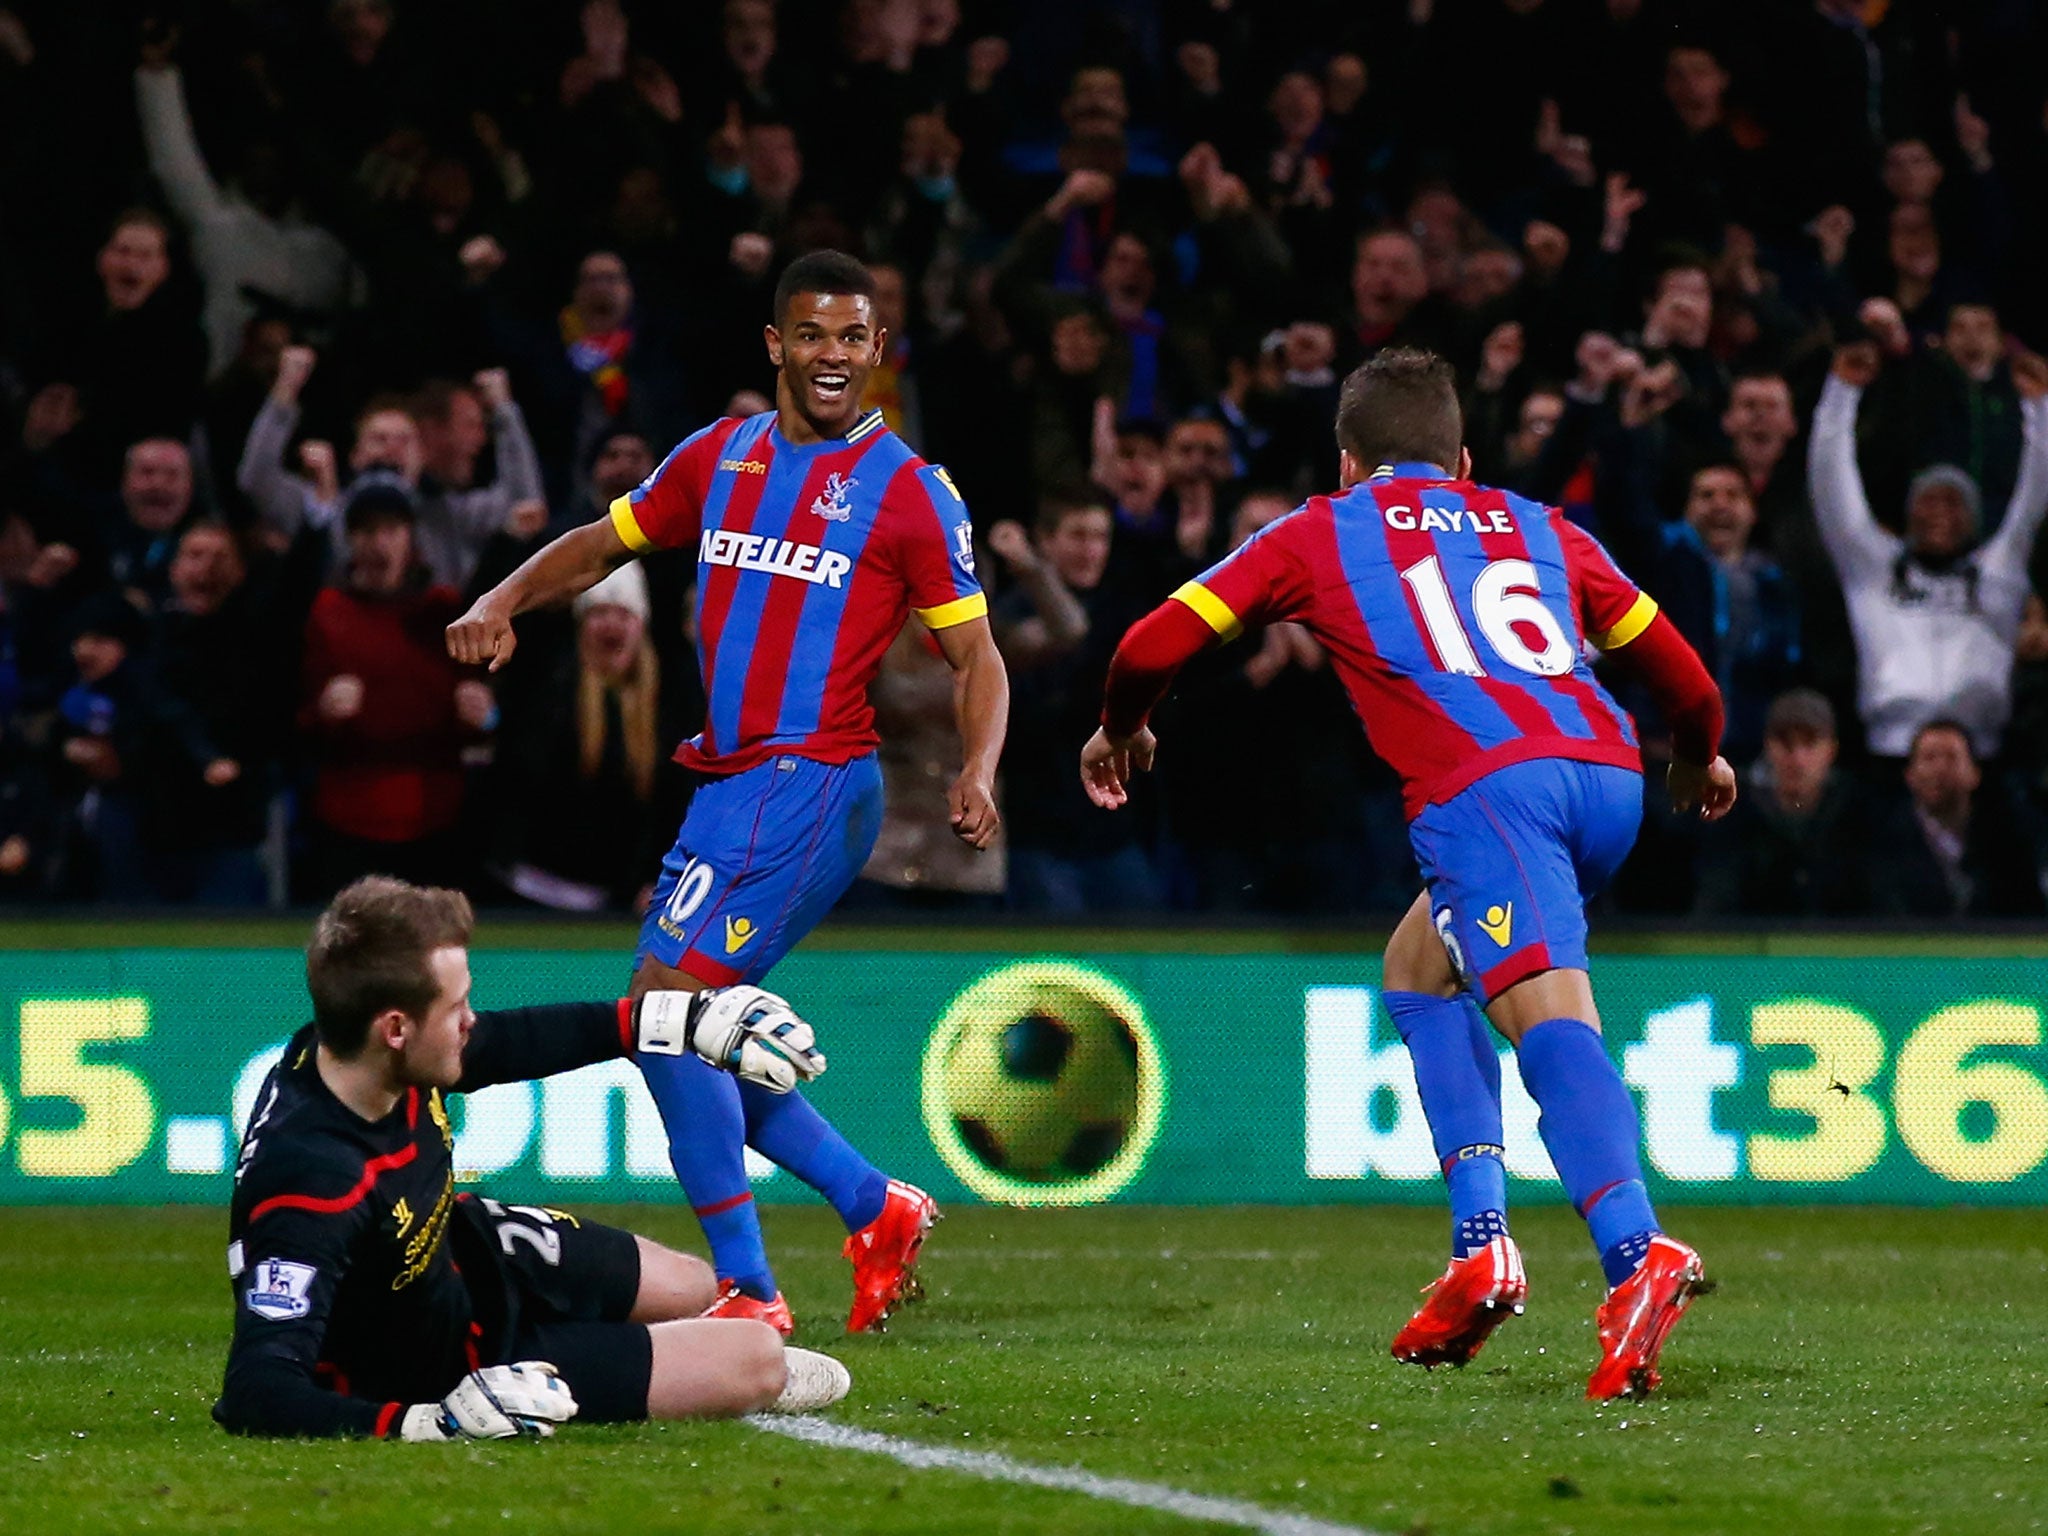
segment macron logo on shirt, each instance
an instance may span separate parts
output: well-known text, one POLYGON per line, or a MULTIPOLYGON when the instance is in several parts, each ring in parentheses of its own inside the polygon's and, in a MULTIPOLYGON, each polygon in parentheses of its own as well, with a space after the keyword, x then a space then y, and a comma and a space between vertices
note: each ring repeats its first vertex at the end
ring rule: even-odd
POLYGON ((847 555, 784 539, 707 528, 700 538, 699 562, 780 576, 791 576, 811 583, 841 588, 853 562, 847 555))

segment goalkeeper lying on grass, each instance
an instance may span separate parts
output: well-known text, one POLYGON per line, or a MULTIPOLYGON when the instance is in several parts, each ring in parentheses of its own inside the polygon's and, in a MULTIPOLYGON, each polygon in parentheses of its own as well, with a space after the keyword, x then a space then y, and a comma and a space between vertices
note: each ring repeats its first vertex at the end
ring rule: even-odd
POLYGON ((571 1417, 607 1421, 806 1411, 840 1400, 851 1381, 837 1360, 786 1346, 773 1328, 759 1321, 697 1318, 716 1293, 710 1267, 645 1239, 552 1210, 507 1205, 453 1188, 453 1136, 441 1095, 558 1073, 624 1054, 692 1052, 745 1079, 783 1092, 824 1069, 808 1028, 778 998, 750 986, 474 1014, 469 1006, 471 907, 461 894, 373 876, 342 890, 316 924, 306 963, 315 1021, 299 1031, 260 1090, 239 1154, 228 1252, 236 1322, 216 1419, 231 1431, 268 1435, 372 1435, 422 1441, 546 1434, 571 1417))

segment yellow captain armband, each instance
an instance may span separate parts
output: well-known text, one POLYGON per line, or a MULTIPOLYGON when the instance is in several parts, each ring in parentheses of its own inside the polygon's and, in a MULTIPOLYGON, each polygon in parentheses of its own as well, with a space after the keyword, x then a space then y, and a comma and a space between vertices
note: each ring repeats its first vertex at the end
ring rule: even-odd
POLYGON ((1591 637, 1593 645, 1601 651, 1611 651, 1626 646, 1641 635, 1655 619, 1659 611, 1657 603, 1646 593, 1640 593, 1621 619, 1604 633, 1591 637))
POLYGON ((1242 623, 1223 600, 1197 582, 1192 580, 1184 583, 1170 595, 1173 599, 1190 608, 1222 638, 1229 641, 1242 631, 1242 623))
POLYGON ((655 546, 638 524, 630 497, 622 495, 610 503, 609 514, 613 528, 624 545, 636 555, 652 550, 655 546))
POLYGON ((914 610, 917 618, 932 632, 963 624, 986 616, 988 610, 986 596, 980 592, 974 592, 944 604, 929 608, 914 610))

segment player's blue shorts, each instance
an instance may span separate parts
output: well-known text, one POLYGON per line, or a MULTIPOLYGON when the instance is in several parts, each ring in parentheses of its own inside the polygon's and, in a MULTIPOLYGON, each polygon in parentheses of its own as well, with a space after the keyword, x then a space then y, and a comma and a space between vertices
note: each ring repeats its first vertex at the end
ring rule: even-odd
POLYGON ((879 833, 883 808, 883 781, 876 758, 872 754, 839 766, 785 755, 729 777, 703 779, 689 805, 676 844, 666 856, 642 927, 635 962, 649 955, 712 986, 758 981, 823 918, 863 868, 879 833))
POLYGON ((1643 810, 1642 775, 1622 767, 1551 758, 1510 765, 1486 775, 1445 803, 1427 807, 1410 825, 1410 839, 1430 894, 1434 921, 1461 982, 1486 1003, 1517 982, 1547 969, 1587 967, 1585 903, 1606 886, 1633 846, 1643 810))

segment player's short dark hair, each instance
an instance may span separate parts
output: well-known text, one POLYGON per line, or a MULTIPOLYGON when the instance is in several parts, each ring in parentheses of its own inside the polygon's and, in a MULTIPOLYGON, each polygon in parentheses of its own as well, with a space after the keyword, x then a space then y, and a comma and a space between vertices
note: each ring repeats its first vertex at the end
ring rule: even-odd
POLYGON ((873 302, 876 292, 874 281, 866 266, 852 255, 836 250, 827 249, 810 252, 797 258, 786 267, 777 282, 773 303, 775 324, 782 324, 792 301, 801 293, 862 296, 873 302))
POLYGON ((372 1021, 392 1008, 418 1018, 433 1004, 439 989, 428 960, 435 949, 468 945, 474 920, 470 901, 458 890, 417 886, 391 877, 374 875, 361 878, 338 893, 316 922, 307 951, 307 978, 319 1040, 335 1055, 348 1060, 364 1050, 372 1021))
POLYGON ((1449 362, 1425 349, 1403 347, 1386 349, 1353 370, 1341 386, 1336 427, 1337 443, 1366 468, 1402 462, 1430 463, 1455 472, 1463 443, 1463 421, 1455 374, 1449 362))

